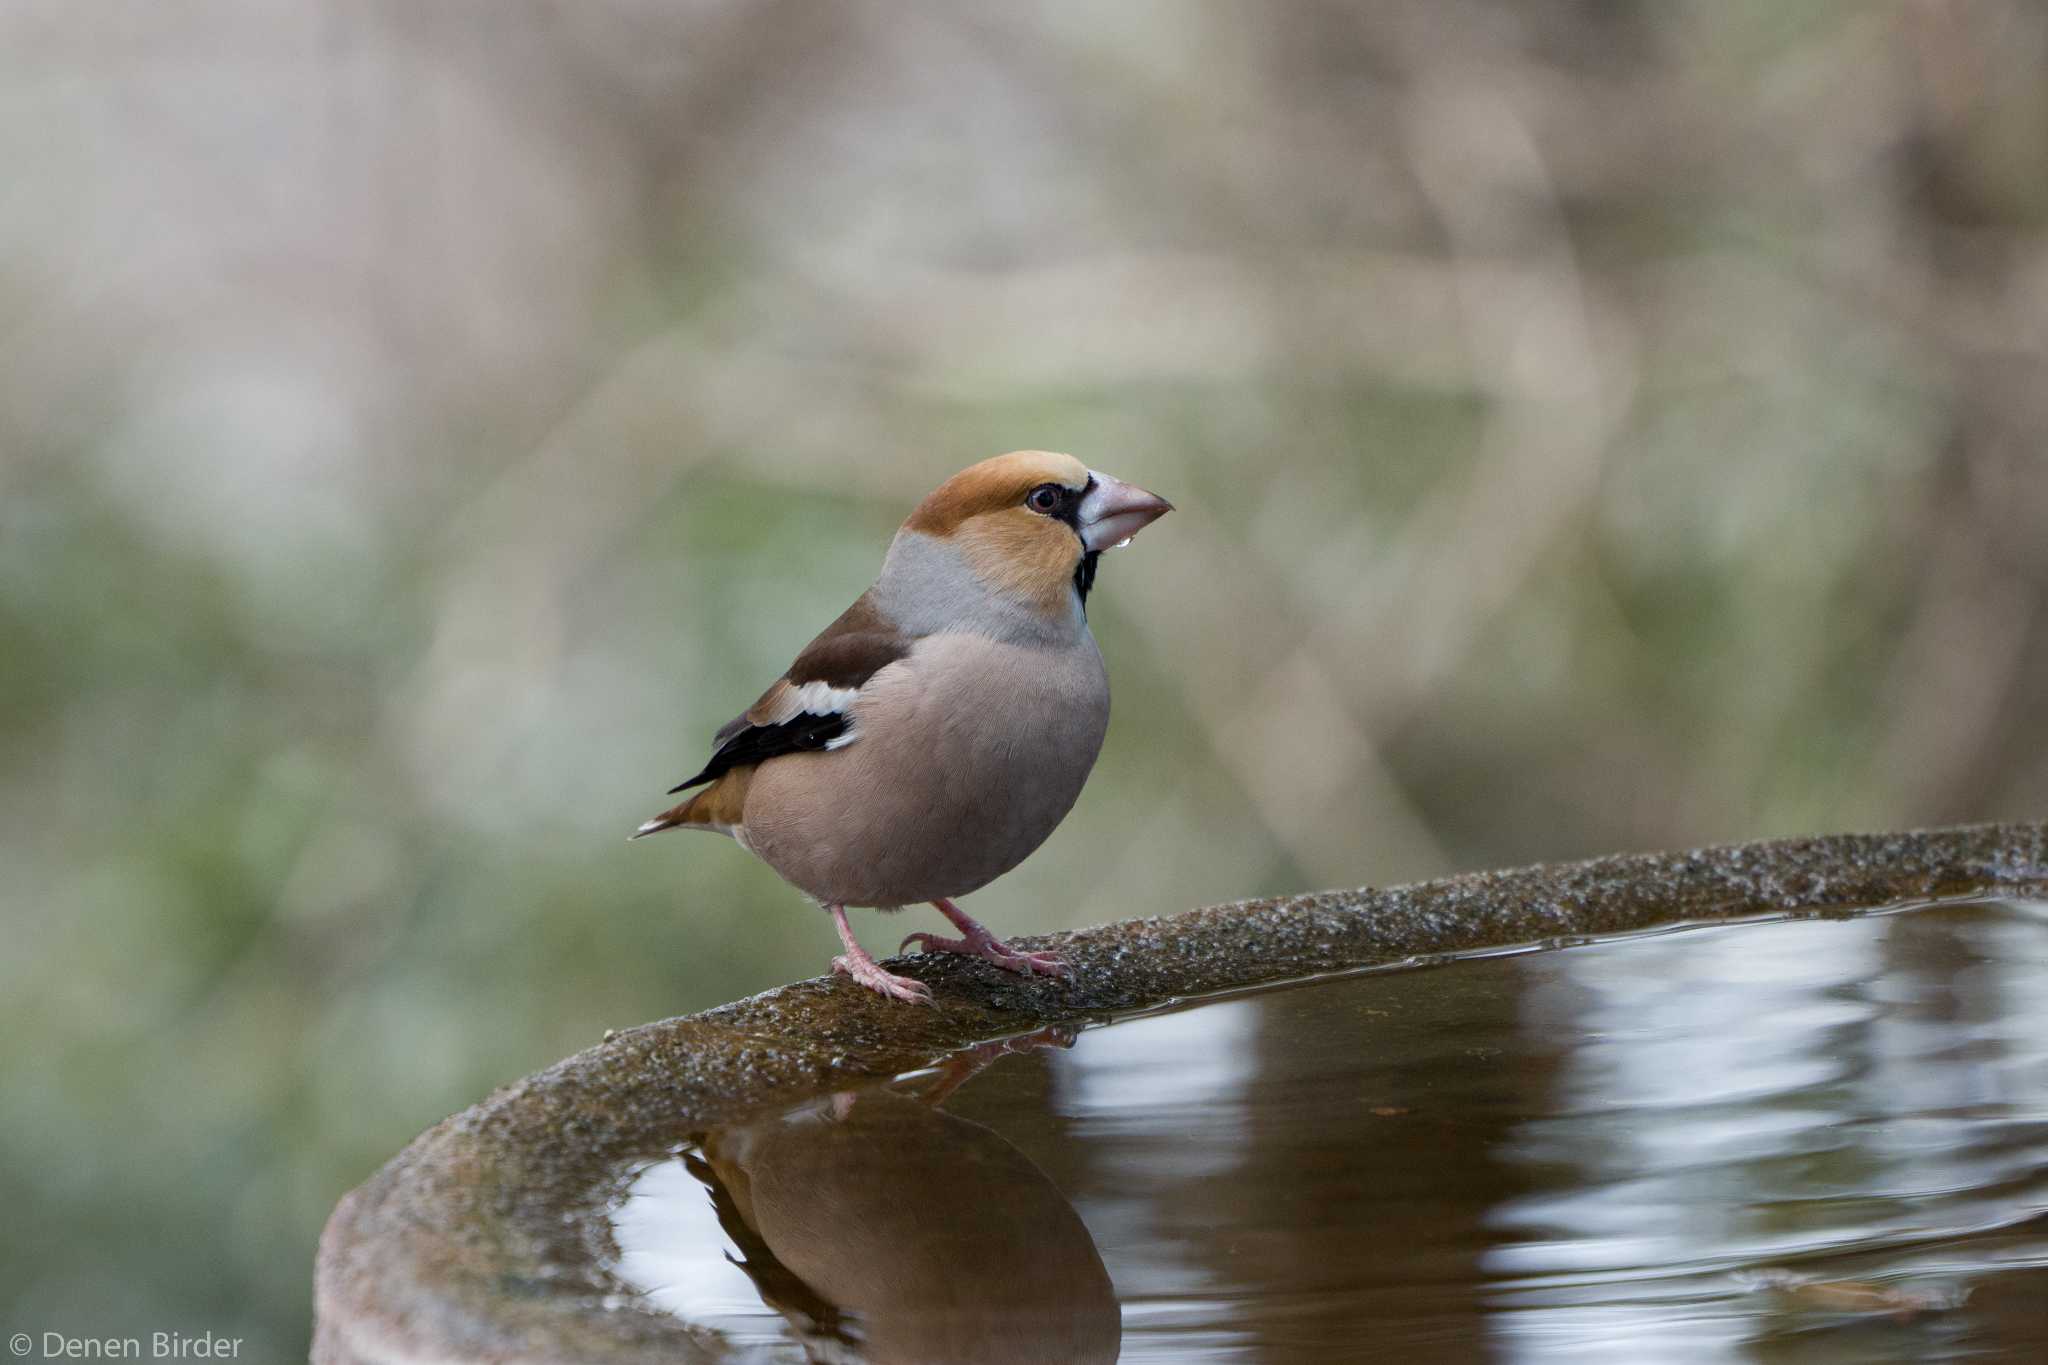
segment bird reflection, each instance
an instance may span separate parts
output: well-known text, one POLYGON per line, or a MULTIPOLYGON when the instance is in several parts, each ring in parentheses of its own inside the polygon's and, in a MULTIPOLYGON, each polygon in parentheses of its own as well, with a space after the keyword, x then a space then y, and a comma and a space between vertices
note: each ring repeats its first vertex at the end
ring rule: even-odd
POLYGON ((938 1105, 963 1082, 1006 1051, 1072 1043, 1072 1034, 1047 1032, 950 1058, 920 1095, 882 1087, 836 1094, 758 1121, 711 1131, 687 1166, 710 1190, 720 1222, 764 1302, 789 1321, 813 1361, 932 1362, 1109 1362, 1118 1355, 1121 1331, 1114 1290, 1092 1239, 1072 1205, 1037 1165, 990 1129, 947 1113, 938 1105))

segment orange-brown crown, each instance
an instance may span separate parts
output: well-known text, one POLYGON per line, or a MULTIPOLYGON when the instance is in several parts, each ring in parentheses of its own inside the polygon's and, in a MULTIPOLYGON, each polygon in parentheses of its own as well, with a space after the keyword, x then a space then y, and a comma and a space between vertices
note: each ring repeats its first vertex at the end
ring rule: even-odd
POLYGON ((1072 455, 1042 451, 1016 451, 981 461, 948 479, 921 502, 905 523, 903 528, 939 536, 951 536, 972 518, 1022 505, 1031 490, 1044 484, 1054 483, 1077 491, 1087 485, 1090 471, 1072 455))

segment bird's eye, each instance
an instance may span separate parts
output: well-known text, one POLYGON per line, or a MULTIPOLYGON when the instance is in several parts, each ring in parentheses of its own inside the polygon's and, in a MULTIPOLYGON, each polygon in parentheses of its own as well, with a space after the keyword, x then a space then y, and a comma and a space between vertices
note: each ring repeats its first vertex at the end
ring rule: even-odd
POLYGON ((1037 487, 1028 494, 1026 503, 1032 510, 1046 514, 1051 514, 1058 510, 1063 501, 1067 490, 1057 484, 1048 483, 1037 487))

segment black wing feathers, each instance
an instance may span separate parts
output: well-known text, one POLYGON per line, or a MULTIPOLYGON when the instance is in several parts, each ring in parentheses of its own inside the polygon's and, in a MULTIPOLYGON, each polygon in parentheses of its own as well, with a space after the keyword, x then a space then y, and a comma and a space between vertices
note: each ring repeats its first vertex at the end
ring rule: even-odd
POLYGON ((910 644, 864 595, 801 652, 784 677, 750 708, 718 731, 711 758, 698 774, 669 790, 671 795, 715 779, 735 767, 758 763, 783 754, 822 749, 847 732, 849 719, 844 713, 818 714, 805 711, 771 720, 777 702, 786 703, 787 689, 818 683, 834 689, 860 689, 876 672, 907 655, 910 644))
POLYGON ((803 712, 785 723, 766 726, 748 724, 744 716, 738 718, 741 727, 716 750, 706 766, 698 774, 670 789, 672 795, 713 780, 735 767, 760 762, 779 755, 823 748, 845 731, 848 718, 842 714, 820 716, 803 712))

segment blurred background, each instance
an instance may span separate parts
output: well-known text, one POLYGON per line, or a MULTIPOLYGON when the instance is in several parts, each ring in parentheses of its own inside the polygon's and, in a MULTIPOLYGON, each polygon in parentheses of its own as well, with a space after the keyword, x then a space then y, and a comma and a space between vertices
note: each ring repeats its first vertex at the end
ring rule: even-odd
MULTIPOLYGON (((958 466, 1018 446, 1060 449, 1170 496, 1181 510, 1104 565, 1092 612, 1117 688, 1110 742, 1076 813, 1038 856, 969 905, 1002 931, 1036 931, 1252 896, 1654 846, 2048 813, 2048 15, 2026 3, 1594 3, 1590 0, 1121 4, 189 0, 0 0, 0 857, 1 1321, 28 1330, 242 1334, 244 1360, 303 1354, 314 1238, 331 1204, 423 1126, 616 1027, 695 1010, 826 968, 830 925, 737 848, 707 837, 624 842, 709 740, 867 582, 906 508, 958 466)), ((913 925, 858 919, 878 951, 913 925)))

